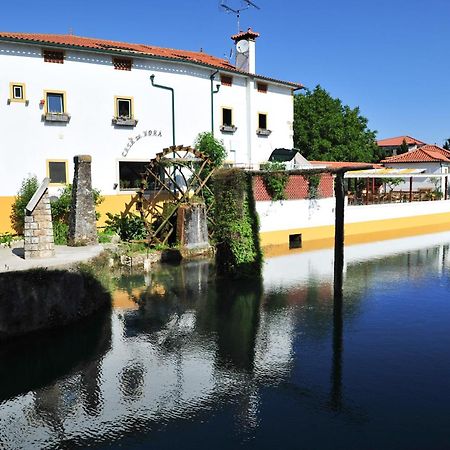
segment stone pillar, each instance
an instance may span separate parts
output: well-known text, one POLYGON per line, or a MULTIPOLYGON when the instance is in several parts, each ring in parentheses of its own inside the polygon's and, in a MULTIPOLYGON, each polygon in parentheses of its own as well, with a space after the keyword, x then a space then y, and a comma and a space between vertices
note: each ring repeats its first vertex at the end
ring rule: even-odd
POLYGON ((69 222, 69 227, 68 246, 77 246, 94 245, 98 243, 94 198, 93 194, 91 178, 91 156, 87 155, 79 155, 74 157, 75 168, 72 191, 72 201, 69 222))
POLYGON ((48 194, 48 189, 49 179, 46 178, 34 195, 28 204, 25 210, 24 239, 24 255, 25 259, 34 258, 48 258, 54 256, 54 244, 52 220, 50 202, 48 194))
POLYGON ((181 247, 181 252, 184 257, 199 255, 209 252, 211 248, 209 244, 208 235, 206 207, 204 203, 197 203, 195 204, 190 204, 180 205, 177 212, 177 228, 176 232, 177 240, 181 247))

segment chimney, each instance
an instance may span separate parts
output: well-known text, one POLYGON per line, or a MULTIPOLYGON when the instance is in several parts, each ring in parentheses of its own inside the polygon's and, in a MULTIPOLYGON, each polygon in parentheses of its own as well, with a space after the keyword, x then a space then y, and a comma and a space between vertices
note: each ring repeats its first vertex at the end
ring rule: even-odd
POLYGON ((230 37, 234 40, 236 47, 236 59, 235 64, 237 69, 242 71, 251 73, 255 73, 256 69, 255 56, 255 39, 261 35, 259 33, 255 32, 249 27, 248 30, 244 32, 241 32, 230 37))

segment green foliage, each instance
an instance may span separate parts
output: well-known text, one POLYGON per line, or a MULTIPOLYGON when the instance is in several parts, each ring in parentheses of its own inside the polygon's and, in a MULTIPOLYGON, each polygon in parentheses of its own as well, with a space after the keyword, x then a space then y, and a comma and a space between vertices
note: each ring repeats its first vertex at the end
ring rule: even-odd
POLYGON ((9 247, 10 247, 13 240, 13 235, 9 233, 3 233, 5 234, 0 234, 0 244, 5 244, 9 247))
POLYGON ((289 180, 289 175, 283 171, 285 171, 285 164, 281 162, 268 162, 261 164, 262 175, 262 179, 265 187, 268 193, 273 201, 280 201, 286 199, 285 189, 289 180))
POLYGON ((317 174, 314 174, 310 175, 306 175, 305 177, 308 181, 308 198, 311 199, 315 199, 319 197, 319 188, 321 177, 322 176, 317 174))
POLYGON ((60 221, 53 221, 53 223, 54 243, 57 245, 67 245, 68 237, 69 226, 65 223, 60 221))
POLYGON ((146 238, 147 234, 147 230, 145 226, 145 222, 140 216, 134 215, 128 215, 123 217, 119 214, 115 214, 107 213, 108 218, 105 222, 107 226, 105 231, 117 233, 123 241, 128 241, 142 239, 146 238))
POLYGON ((403 179, 401 178, 384 178, 383 181, 389 189, 390 192, 392 192, 396 186, 400 185, 403 181, 403 179))
POLYGON ((217 139, 209 132, 202 132, 197 135, 194 145, 196 149, 208 157, 211 161, 214 167, 220 167, 223 163, 227 155, 226 149, 224 147, 223 142, 217 139))
MULTIPOLYGON (((51 207, 54 236, 54 242, 58 245, 66 245, 68 240, 69 225, 69 221, 72 198, 72 185, 68 184, 59 191, 59 196, 51 201, 51 207)), ((104 200, 99 190, 93 189, 93 193, 95 206, 97 206, 104 200)), ((99 219, 99 214, 96 212, 96 218, 99 219)))
POLYGON ((342 104, 341 100, 333 98, 322 87, 318 86, 312 91, 307 90, 305 94, 296 95, 294 99, 294 146, 300 149, 302 155, 309 160, 338 161, 353 161, 370 162, 379 160, 378 149, 375 139, 376 133, 367 128, 368 120, 360 114, 359 108, 352 108, 342 104))
POLYGON ((215 230, 216 246, 217 250, 216 257, 218 272, 236 278, 240 278, 260 276, 262 257, 259 240, 259 230, 252 189, 252 181, 250 175, 241 170, 235 169, 221 169, 214 176, 214 189, 216 204, 214 220, 216 224, 215 230))
POLYGON ((25 214, 25 210, 26 206, 38 188, 39 184, 36 175, 30 175, 22 181, 21 187, 18 192, 12 207, 11 213, 10 217, 13 228, 18 235, 23 235, 24 228, 25 214))
MULTIPOLYGON (((72 196, 72 185, 68 183, 64 188, 60 190, 59 196, 51 202, 51 206, 52 216, 53 221, 59 221, 68 224, 71 206, 72 196)), ((97 206, 101 204, 104 199, 101 195, 99 189, 93 189, 94 204, 97 206)), ((100 216, 97 212, 96 215, 96 219, 98 220, 100 216)))
POLYGON ((409 148, 408 149, 408 145, 405 139, 404 138, 400 147, 398 147, 397 152, 398 156, 400 154, 407 153, 409 148))
POLYGON ((116 235, 116 233, 112 230, 108 229, 104 229, 104 230, 98 233, 98 239, 99 243, 110 243, 112 239, 112 237, 116 235))

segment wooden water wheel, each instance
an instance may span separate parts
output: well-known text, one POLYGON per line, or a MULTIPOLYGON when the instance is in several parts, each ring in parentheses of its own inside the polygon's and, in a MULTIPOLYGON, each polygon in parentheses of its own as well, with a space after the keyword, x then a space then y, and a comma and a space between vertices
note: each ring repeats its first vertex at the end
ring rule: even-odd
MULTIPOLYGON (((147 241, 150 245, 167 244, 170 238, 175 236, 176 230, 176 215, 180 205, 192 202, 205 201, 209 213, 213 205, 213 194, 207 183, 214 171, 214 167, 209 158, 191 147, 173 146, 165 149, 149 162, 146 170, 142 175, 140 188, 135 199, 136 207, 145 223, 148 231, 147 241)), ((208 221, 212 224, 212 219, 208 213, 208 221)))

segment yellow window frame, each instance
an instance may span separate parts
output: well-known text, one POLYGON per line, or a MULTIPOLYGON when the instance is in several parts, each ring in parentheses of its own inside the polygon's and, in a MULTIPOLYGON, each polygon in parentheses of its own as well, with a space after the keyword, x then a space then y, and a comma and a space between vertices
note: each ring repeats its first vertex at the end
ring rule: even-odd
POLYGON ((22 103, 26 102, 26 88, 25 83, 17 82, 10 82, 10 94, 9 101, 12 102, 18 102, 22 103), (20 99, 14 98, 14 87, 15 87, 19 85, 22 89, 22 98, 20 99))
POLYGON ((120 100, 126 100, 130 101, 130 119, 133 120, 134 118, 134 97, 126 96, 114 96, 114 117, 117 118, 119 117, 119 113, 118 102, 120 100))
POLYGON ((49 185, 54 186, 65 186, 70 183, 69 182, 68 159, 47 159, 46 162, 46 175, 51 181, 50 176, 50 163, 56 162, 56 163, 60 162, 64 162, 65 164, 66 179, 66 183, 53 183, 50 181, 49 185))
POLYGON ((63 106, 63 114, 68 114, 67 105, 67 95, 66 91, 54 90, 44 90, 45 114, 49 114, 48 107, 47 94, 62 94, 63 106))
POLYGON ((263 128, 266 130, 270 129, 269 128, 268 117, 268 113, 266 112, 258 112, 257 115, 257 119, 258 129, 262 129, 262 128, 259 127, 259 116, 261 115, 265 115, 266 117, 266 128, 263 128))
POLYGON ((222 126, 224 126, 223 119, 223 110, 226 109, 231 111, 231 126, 234 126, 234 111, 232 107, 228 106, 222 106, 221 109, 221 122, 222 126))

